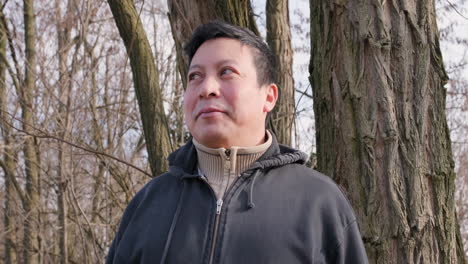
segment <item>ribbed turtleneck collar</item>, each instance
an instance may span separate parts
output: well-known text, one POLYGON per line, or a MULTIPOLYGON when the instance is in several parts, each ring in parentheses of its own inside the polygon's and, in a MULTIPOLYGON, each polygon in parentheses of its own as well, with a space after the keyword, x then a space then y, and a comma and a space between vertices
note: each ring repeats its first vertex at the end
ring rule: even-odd
POLYGON ((215 191, 217 198, 221 198, 226 190, 235 179, 237 177, 251 166, 257 159, 261 157, 270 146, 272 142, 272 137, 269 131, 266 131, 266 142, 260 145, 249 147, 244 147, 234 146, 228 149, 222 148, 209 148, 201 144, 194 139, 193 138, 193 143, 196 149, 198 158, 198 167, 215 191))

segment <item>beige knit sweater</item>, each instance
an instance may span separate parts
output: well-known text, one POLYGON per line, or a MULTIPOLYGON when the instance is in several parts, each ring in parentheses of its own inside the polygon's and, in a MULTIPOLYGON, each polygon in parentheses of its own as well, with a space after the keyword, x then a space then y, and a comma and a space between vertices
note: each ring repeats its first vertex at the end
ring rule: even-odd
POLYGON ((271 134, 267 131, 266 134, 266 142, 260 145, 251 147, 242 147, 234 146, 229 149, 221 148, 209 148, 201 144, 194 139, 193 142, 196 148, 198 157, 198 166, 200 173, 204 175, 216 194, 217 199, 221 199, 225 193, 235 180, 238 177, 254 163, 257 159, 261 157, 270 146, 272 142, 271 134))

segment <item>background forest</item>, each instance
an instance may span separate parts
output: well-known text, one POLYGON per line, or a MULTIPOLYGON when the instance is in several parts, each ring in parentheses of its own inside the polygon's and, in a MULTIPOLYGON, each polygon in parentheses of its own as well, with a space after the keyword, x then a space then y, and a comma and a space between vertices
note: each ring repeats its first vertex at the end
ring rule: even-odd
POLYGON ((185 79, 186 59, 181 53, 181 47, 197 24, 218 18, 247 27, 264 37, 278 58, 281 99, 269 125, 280 141, 310 154, 309 165, 332 177, 346 192, 357 213, 370 263, 464 263, 468 252, 468 38, 468 4, 467 0, 407 1, 353 0, 346 1, 268 0, 264 1, 230 0, 223 1, 59 0, 40 1, 0 0, 0 263, 103 263, 123 211, 138 190, 154 176, 166 171, 166 155, 183 144, 189 136, 183 122, 182 101, 185 79))

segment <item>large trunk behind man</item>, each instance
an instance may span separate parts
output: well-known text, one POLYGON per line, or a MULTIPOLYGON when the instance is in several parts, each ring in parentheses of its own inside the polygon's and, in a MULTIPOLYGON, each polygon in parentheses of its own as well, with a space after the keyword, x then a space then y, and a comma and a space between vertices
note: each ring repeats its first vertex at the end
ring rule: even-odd
POLYGON ((322 1, 311 1, 311 44, 310 79, 314 93, 314 109, 316 118, 318 169, 336 180, 346 191, 356 211, 369 258, 371 263, 464 263, 464 256, 454 208, 454 168, 445 112, 445 90, 444 85, 447 81, 440 52, 434 5, 434 1, 358 1, 351 0, 338 2, 322 1))

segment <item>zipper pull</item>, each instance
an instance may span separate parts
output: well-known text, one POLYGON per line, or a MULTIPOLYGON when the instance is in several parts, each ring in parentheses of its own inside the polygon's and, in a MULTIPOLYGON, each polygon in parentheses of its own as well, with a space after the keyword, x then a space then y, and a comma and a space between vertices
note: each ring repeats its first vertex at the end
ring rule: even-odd
POLYGON ((229 171, 231 168, 231 161, 230 157, 231 151, 230 149, 226 149, 225 151, 226 159, 224 163, 224 168, 229 171))
POLYGON ((200 175, 199 178, 203 181, 207 183, 208 183, 208 181, 205 175, 200 175))
POLYGON ((216 214, 218 215, 220 214, 223 202, 223 201, 222 199, 218 199, 216 203, 216 214))

